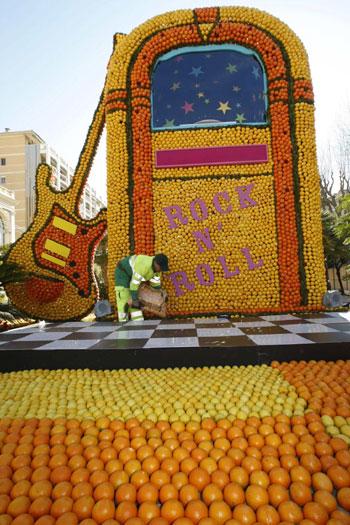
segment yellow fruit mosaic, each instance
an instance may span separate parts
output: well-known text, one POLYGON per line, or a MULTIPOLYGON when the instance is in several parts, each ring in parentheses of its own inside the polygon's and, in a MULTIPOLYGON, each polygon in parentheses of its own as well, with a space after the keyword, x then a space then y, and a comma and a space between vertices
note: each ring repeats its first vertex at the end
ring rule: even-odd
POLYGON ((33 370, 1 374, 0 379, 1 398, 0 417, 62 417, 84 419, 96 419, 102 416, 107 416, 113 419, 120 418, 124 421, 135 416, 141 421, 145 419, 173 421, 180 420, 186 423, 191 420, 199 421, 207 417, 213 417, 217 420, 223 417, 232 420, 237 417, 246 419, 250 413, 257 416, 276 415, 284 411, 290 416, 294 414, 303 415, 306 402, 295 393, 295 387, 289 384, 278 370, 265 365, 257 366, 237 367, 172 368, 157 370, 153 369, 97 371, 93 370, 33 370))

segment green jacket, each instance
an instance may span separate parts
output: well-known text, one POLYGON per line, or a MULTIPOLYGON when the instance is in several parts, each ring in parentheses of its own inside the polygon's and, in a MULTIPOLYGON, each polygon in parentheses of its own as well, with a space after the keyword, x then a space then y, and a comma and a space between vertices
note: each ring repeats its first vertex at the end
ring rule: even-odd
POLYGON ((156 289, 160 289, 161 277, 161 273, 156 272, 153 265, 154 257, 143 255, 134 255, 125 258, 120 261, 123 270, 117 267, 115 271, 115 285, 130 288, 132 299, 137 301, 138 295, 138 289, 141 282, 149 281, 150 285, 156 289))

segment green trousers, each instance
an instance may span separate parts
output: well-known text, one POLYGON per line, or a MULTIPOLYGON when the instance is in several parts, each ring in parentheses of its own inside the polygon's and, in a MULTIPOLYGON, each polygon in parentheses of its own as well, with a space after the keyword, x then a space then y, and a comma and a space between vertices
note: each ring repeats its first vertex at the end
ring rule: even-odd
POLYGON ((131 321, 143 321, 144 319, 142 311, 139 309, 135 309, 128 306, 128 302, 130 295, 130 289, 122 286, 115 286, 116 299, 118 312, 118 322, 127 322, 129 317, 129 311, 130 313, 131 321))

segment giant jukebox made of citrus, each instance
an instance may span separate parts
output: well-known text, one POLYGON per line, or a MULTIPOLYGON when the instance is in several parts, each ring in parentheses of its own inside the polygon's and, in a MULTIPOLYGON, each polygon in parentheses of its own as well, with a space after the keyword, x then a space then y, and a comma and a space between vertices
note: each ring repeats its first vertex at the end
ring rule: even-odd
POLYGON ((316 156, 313 94, 307 55, 301 41, 283 22, 261 10, 239 7, 218 7, 170 12, 150 19, 127 35, 116 33, 104 88, 83 148, 72 185, 61 194, 50 188, 50 169, 39 165, 37 184, 37 211, 32 225, 10 252, 9 259, 23 264, 31 276, 29 282, 10 285, 8 291, 13 302, 32 315, 50 319, 71 319, 80 317, 92 309, 97 299, 92 266, 95 248, 108 227, 109 300, 115 308, 114 271, 119 260, 131 253, 151 255, 162 252, 168 256, 170 269, 162 278, 162 286, 168 293, 168 314, 174 316, 228 313, 280 312, 322 309, 322 297, 326 289, 320 208, 320 195, 316 156), (79 217, 78 204, 105 122, 107 129, 107 208, 91 221, 84 221, 79 217))

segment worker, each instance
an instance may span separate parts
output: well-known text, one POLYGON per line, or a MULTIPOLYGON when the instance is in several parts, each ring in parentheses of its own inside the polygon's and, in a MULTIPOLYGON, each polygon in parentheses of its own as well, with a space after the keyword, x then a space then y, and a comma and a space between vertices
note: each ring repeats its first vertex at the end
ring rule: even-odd
POLYGON ((156 289, 161 289, 161 272, 165 271, 169 271, 167 256, 161 253, 155 256, 139 255, 135 255, 129 256, 119 261, 115 270, 115 288, 119 322, 124 322, 128 321, 128 311, 130 311, 131 321, 144 321, 140 300, 138 300, 138 289, 141 282, 149 281, 149 284, 156 289), (128 303, 130 294, 132 301, 130 309, 128 303))

